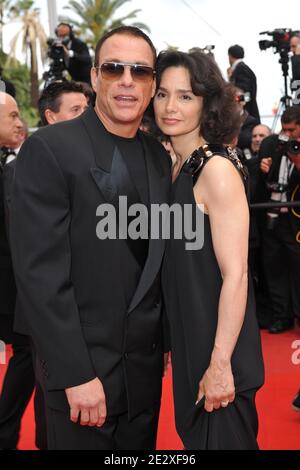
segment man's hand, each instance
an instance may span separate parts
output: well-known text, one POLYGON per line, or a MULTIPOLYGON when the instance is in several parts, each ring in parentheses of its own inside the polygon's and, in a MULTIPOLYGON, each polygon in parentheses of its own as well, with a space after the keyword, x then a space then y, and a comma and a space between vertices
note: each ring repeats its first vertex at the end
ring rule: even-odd
POLYGON ((91 381, 81 385, 69 388, 65 390, 70 407, 70 419, 75 423, 77 423, 80 414, 80 424, 84 426, 94 426, 101 427, 104 423, 106 419, 106 402, 104 390, 102 384, 98 378, 96 378, 91 381))
POLYGON ((260 163, 260 167, 261 171, 265 174, 268 174, 270 170, 272 163, 272 158, 268 157, 270 158, 263 158, 260 163))
POLYGON ((219 365, 211 363, 201 380, 199 384, 199 388, 197 400, 197 404, 205 395, 205 402, 204 407, 207 412, 211 412, 215 409, 219 409, 221 407, 227 407, 229 403, 233 402, 235 397, 235 389, 233 376, 230 362, 226 365, 219 365))
POLYGON ((70 54, 69 53, 69 49, 64 45, 62 45, 62 46, 64 50, 65 55, 66 55, 68 58, 70 54))

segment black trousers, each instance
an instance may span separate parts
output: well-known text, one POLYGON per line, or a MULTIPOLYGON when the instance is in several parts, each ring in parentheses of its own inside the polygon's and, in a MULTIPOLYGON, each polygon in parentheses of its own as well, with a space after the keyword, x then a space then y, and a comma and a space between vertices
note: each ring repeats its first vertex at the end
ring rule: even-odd
POLYGON ((83 426, 71 422, 69 414, 47 408, 47 424, 48 446, 48 450, 155 450, 160 404, 152 409, 146 411, 129 421, 127 413, 112 417, 108 417, 102 428, 83 426))
POLYGON ((33 365, 30 346, 18 345, 13 345, 13 355, 9 362, 4 381, 0 401, 0 448, 5 449, 12 449, 16 448, 18 444, 21 419, 33 392, 35 382, 33 365))
POLYGON ((0 400, 0 448, 5 449, 16 449, 19 438, 20 426, 22 417, 36 385, 36 389, 34 403, 36 427, 36 444, 38 448, 43 449, 47 448, 44 396, 40 385, 36 383, 33 363, 32 350, 30 344, 25 344, 22 338, 22 344, 13 344, 13 354, 8 366, 3 384, 0 400))
POLYGON ((300 244, 296 241, 294 232, 292 228, 289 214, 281 214, 274 229, 271 230, 265 229, 263 236, 263 252, 265 276, 271 301, 271 307, 274 320, 292 320, 295 314, 300 319, 300 244))

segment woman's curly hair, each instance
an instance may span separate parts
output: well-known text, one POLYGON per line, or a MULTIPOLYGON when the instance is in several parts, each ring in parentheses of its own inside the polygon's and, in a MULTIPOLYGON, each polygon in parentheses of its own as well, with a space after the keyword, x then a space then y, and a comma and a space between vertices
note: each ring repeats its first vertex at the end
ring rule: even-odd
POLYGON ((170 67, 184 67, 189 71, 191 82, 191 87, 194 95, 203 97, 203 105, 202 114, 200 118, 200 133, 208 143, 230 144, 238 135, 241 127, 242 119, 239 106, 236 100, 236 91, 234 87, 225 81, 214 59, 208 55, 199 51, 195 51, 188 53, 177 51, 169 50, 160 52, 157 60, 156 67, 157 88, 159 88, 163 72, 170 67))

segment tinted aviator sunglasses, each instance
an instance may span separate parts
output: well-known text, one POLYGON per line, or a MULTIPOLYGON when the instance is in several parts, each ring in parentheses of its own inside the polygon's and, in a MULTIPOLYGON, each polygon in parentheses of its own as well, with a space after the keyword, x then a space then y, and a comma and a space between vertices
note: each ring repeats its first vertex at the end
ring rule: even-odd
POLYGON ((125 67, 129 67, 133 80, 141 82, 145 82, 149 81, 154 78, 155 72, 152 67, 140 64, 125 63, 117 62, 106 62, 95 68, 100 69, 103 78, 109 80, 116 80, 120 78, 124 73, 125 67))

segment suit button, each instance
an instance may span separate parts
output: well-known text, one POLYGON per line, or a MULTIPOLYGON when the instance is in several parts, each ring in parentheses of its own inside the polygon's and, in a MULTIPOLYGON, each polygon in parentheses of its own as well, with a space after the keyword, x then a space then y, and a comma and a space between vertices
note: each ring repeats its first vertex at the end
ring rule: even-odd
POLYGON ((154 343, 152 345, 152 349, 155 350, 157 345, 158 344, 154 343))
POLYGON ((127 352, 125 352, 123 356, 125 360, 126 359, 127 360, 129 356, 127 352))
POLYGON ((155 308, 159 308, 160 306, 160 302, 156 302, 154 305, 155 308))

